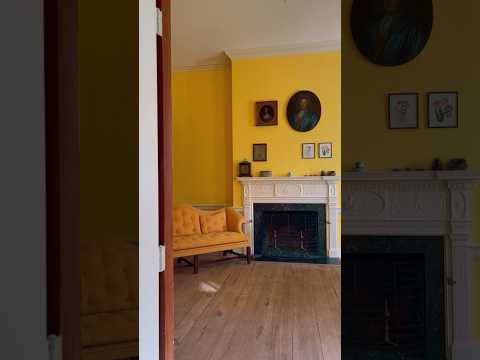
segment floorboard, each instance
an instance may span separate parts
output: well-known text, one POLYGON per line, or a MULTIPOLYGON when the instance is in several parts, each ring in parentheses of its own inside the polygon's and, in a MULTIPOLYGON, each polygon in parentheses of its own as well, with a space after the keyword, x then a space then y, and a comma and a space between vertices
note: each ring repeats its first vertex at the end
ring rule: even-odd
POLYGON ((214 262, 222 255, 201 256, 200 274, 192 274, 192 268, 185 265, 177 265, 175 273, 175 356, 177 360, 340 360, 340 265, 303 264, 272 262, 253 262, 248 266, 244 260, 233 260, 225 262, 214 262))

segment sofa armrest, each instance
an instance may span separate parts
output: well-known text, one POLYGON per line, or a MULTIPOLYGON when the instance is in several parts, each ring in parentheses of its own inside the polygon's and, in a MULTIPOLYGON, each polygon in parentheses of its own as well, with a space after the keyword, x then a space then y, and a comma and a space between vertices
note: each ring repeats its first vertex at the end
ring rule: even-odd
POLYGON ((242 225, 246 223, 246 221, 244 217, 234 209, 232 208, 226 208, 227 221, 227 225, 228 231, 232 232, 236 232, 243 233, 242 225))

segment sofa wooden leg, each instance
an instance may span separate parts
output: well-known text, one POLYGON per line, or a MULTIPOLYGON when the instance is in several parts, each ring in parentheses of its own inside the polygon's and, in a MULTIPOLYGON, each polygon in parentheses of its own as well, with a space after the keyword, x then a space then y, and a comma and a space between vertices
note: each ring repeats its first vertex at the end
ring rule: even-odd
POLYGON ((198 274, 199 270, 199 257, 200 256, 196 255, 194 257, 194 274, 198 274))
POLYGON ((251 262, 251 248, 250 246, 246 248, 246 252, 247 256, 246 255, 247 260, 247 264, 250 264, 251 262))

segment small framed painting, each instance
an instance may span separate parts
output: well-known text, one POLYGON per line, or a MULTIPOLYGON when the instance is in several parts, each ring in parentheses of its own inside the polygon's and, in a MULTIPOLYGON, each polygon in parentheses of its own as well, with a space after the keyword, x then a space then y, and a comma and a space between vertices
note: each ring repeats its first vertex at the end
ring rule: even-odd
POLYGON ((258 162, 263 161, 267 161, 267 144, 253 144, 253 161, 257 161, 258 162))
POLYGON ((333 156, 333 144, 331 143, 319 143, 318 146, 318 154, 319 158, 332 158, 333 156))
POLYGON ((265 101, 263 102, 256 102, 256 126, 273 126, 278 125, 278 118, 277 114, 278 106, 278 101, 265 101))
POLYGON ((389 118, 389 129, 413 129, 418 128, 418 93, 401 93, 397 94, 388 94, 389 118))
POLYGON ((428 94, 428 128, 458 128, 458 92, 433 92, 428 94))
POLYGON ((315 159, 315 144, 313 143, 305 143, 303 144, 302 145, 302 158, 305 159, 315 159))

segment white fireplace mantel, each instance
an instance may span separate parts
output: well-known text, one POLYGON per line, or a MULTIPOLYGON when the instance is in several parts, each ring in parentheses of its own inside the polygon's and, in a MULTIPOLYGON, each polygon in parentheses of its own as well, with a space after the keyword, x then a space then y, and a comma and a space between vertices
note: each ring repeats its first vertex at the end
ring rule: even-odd
POLYGON ((237 179, 243 186, 243 212, 247 221, 246 232, 250 236, 252 249, 254 252, 254 217, 253 215, 255 203, 276 203, 299 204, 325 204, 327 221, 326 242, 328 256, 334 258, 339 258, 341 254, 339 243, 337 236, 337 186, 340 181, 340 176, 307 176, 303 177, 238 177, 237 179))
POLYGON ((476 354, 479 348, 475 341, 472 321, 473 307, 472 280, 472 261, 478 252, 478 248, 472 240, 473 208, 473 185, 480 180, 480 173, 471 171, 404 171, 400 172, 386 172, 342 173, 342 235, 387 235, 426 236, 431 235, 443 237, 445 246, 446 331, 449 350, 452 360, 477 359, 476 354))

